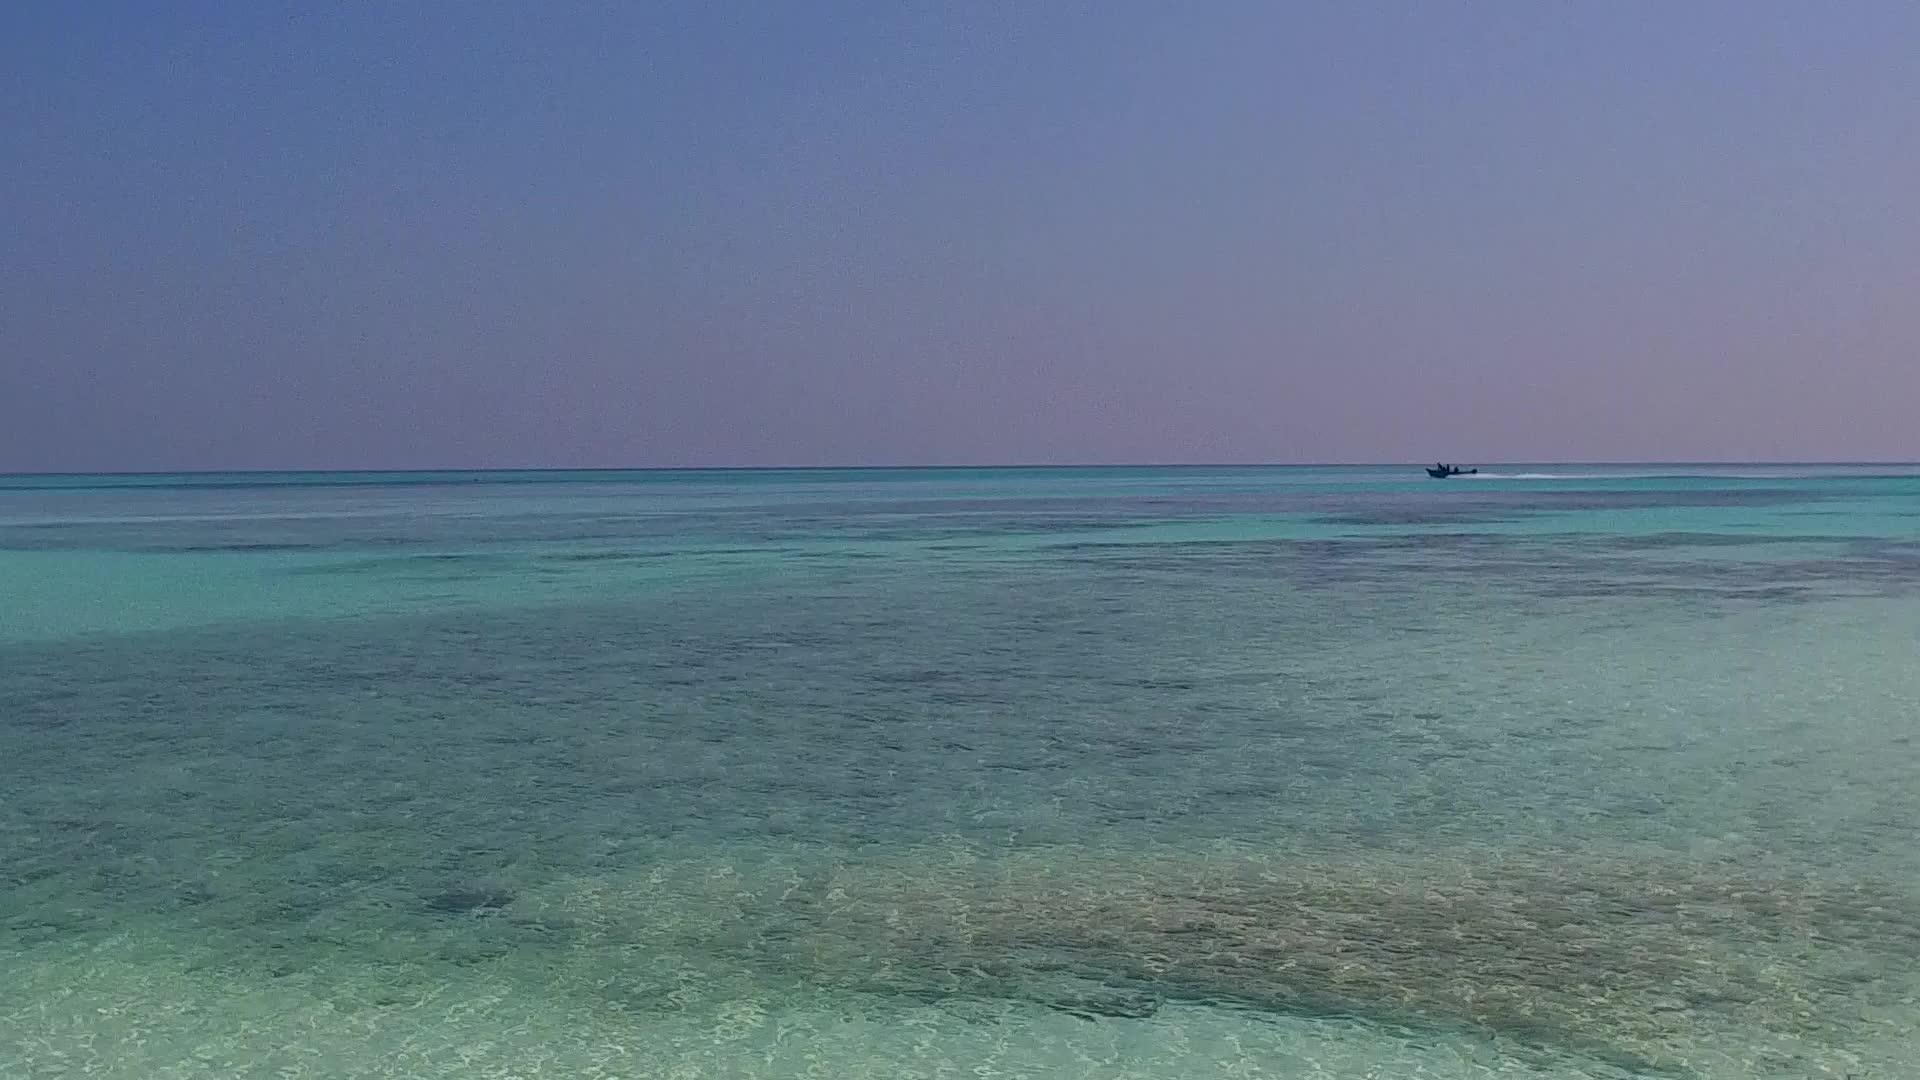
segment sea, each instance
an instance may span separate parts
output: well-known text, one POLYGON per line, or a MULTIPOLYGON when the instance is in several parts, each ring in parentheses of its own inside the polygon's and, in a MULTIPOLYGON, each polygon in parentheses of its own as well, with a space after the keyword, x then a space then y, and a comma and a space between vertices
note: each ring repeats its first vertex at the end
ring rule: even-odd
POLYGON ((0 477, 0 1078, 551 1080, 559 1078, 1525 1078, 1903 1078, 1920 1064, 1920 467, 1511 466, 1435 481, 1416 467, 301 473, 0 477))

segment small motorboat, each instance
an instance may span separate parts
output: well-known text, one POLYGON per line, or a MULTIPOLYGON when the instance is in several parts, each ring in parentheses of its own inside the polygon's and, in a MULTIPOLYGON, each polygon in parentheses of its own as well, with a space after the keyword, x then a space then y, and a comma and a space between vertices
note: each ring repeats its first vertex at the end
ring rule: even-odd
POLYGON ((1463 470, 1456 465, 1437 464, 1426 469, 1427 474, 1432 478, 1441 479, 1461 475, 1472 475, 1477 474, 1477 468, 1473 469, 1463 470))

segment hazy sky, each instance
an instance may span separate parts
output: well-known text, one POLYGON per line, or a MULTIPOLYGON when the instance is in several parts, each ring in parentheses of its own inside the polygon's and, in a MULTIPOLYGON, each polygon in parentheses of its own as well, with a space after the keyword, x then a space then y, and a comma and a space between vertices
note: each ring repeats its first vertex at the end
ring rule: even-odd
POLYGON ((1920 5, 1906 2, 1252 3, 364 3, 297 17, 272 4, 20 3, 0 7, 0 469, 1169 461, 1884 459, 1920 458, 1920 5))

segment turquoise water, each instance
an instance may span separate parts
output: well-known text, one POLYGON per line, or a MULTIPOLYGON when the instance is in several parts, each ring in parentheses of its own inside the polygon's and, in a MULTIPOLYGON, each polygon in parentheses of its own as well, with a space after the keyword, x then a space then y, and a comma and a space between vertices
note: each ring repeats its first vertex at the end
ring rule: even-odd
POLYGON ((1901 1077, 1920 1059, 1920 590, 1920 471, 1888 468, 1516 467, 1439 483, 1406 469, 1185 469, 0 477, 0 1077, 1901 1077))

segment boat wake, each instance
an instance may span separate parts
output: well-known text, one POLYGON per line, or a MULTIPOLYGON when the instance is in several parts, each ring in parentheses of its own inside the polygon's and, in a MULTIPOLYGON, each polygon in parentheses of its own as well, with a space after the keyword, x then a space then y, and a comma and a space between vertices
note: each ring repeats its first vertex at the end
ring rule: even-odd
POLYGON ((1576 480, 1599 479, 1627 479, 1634 478, 1644 474, 1598 473, 1553 473, 1533 472, 1505 473, 1481 471, 1476 474, 1462 475, 1461 479, 1500 480, 1576 480))

